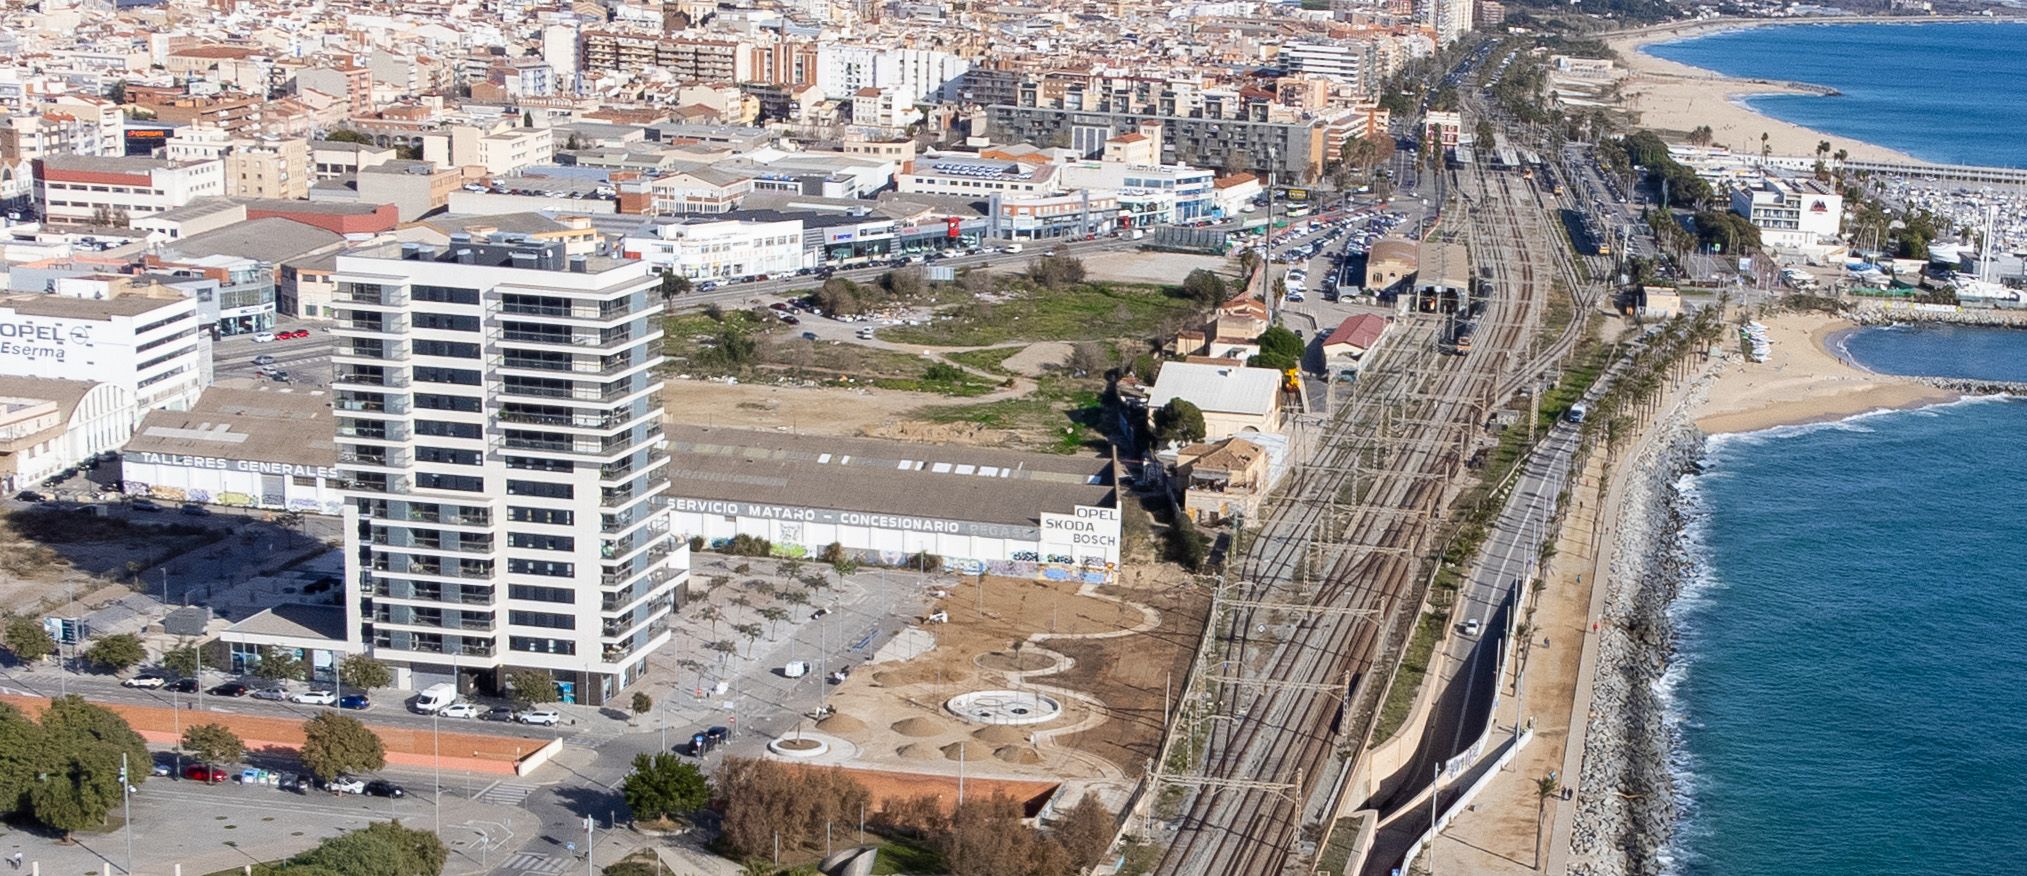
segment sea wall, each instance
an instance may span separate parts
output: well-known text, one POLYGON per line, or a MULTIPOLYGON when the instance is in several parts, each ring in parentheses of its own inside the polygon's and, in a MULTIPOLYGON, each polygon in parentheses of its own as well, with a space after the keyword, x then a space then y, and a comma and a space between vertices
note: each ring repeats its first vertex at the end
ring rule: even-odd
POLYGON ((1615 466, 1615 477, 1627 478, 1598 631, 1598 657, 1581 771, 1575 783, 1575 806, 1569 873, 1579 876, 1653 876, 1662 872, 1661 857, 1670 840, 1677 813, 1676 793, 1669 769, 1672 746, 1658 687, 1676 646, 1667 611, 1688 575, 1688 560, 1677 537, 1684 524, 1675 484, 1702 456, 1705 438, 1688 415, 1709 384, 1707 375, 1690 388, 1685 399, 1653 426, 1636 459, 1615 466))
POLYGON ((1984 308, 1967 308, 1956 305, 1919 303, 1902 301, 1880 302, 1873 301, 1860 303, 1845 315, 1858 325, 1877 326, 1915 322, 1998 327, 2027 327, 2027 311, 1984 308))

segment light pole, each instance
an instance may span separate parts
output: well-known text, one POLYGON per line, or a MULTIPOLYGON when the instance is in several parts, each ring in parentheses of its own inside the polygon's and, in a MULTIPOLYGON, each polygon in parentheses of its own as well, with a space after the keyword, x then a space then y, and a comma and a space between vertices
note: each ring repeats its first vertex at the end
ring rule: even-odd
POLYGON ((134 848, 134 834, 131 816, 131 785, 128 754, 124 750, 121 754, 120 782, 123 800, 123 817, 127 839, 127 859, 125 873, 133 874, 134 848))

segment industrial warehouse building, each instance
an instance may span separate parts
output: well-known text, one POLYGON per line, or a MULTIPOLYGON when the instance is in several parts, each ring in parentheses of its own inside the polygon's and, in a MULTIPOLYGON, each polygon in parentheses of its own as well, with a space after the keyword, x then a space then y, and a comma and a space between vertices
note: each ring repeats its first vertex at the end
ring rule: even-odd
POLYGON ((1121 536, 1109 458, 1024 453, 994 449, 746 431, 672 424, 668 427, 673 531, 719 546, 739 535, 768 539, 778 555, 815 556, 833 542, 861 560, 899 566, 918 551, 938 555, 947 568, 1020 577, 1075 573, 1098 579, 1117 566, 1121 536))
POLYGON ((330 398, 326 393, 264 389, 234 389, 216 386, 208 388, 190 411, 151 411, 121 451, 121 479, 124 492, 170 502, 187 502, 327 514, 339 514, 337 457, 330 398))

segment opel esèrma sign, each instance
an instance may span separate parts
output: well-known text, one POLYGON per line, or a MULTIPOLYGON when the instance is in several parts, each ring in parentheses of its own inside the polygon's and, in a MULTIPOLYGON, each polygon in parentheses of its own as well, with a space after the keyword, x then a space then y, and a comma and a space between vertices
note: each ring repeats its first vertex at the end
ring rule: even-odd
POLYGON ((1120 518, 1118 509, 1078 505, 1070 515, 1043 512, 1039 516, 1041 527, 1041 543, 1046 554, 1074 556, 1080 560, 1099 559, 1108 564, 1118 564, 1121 539, 1120 518))
POLYGON ((61 363, 69 361, 94 345, 92 324, 80 321, 49 319, 16 315, 10 318, 0 319, 0 357, 39 360, 61 363))

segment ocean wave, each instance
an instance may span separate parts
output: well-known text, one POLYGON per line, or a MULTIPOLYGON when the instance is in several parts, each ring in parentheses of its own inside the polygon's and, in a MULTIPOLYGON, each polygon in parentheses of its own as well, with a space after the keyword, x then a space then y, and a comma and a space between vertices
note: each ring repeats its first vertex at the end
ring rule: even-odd
POLYGON ((1706 449, 1709 454, 1731 451, 1739 447, 1760 446, 1770 442, 1828 431, 1863 433, 1876 432, 1870 422, 1881 418, 1897 416, 1940 416, 1944 409, 1961 406, 2018 401, 2023 397, 2004 393, 1967 395, 1956 399, 1908 408, 1878 408, 1853 414, 1840 419, 1798 424, 1788 424, 1752 431, 1709 435, 1706 440, 1706 449))

